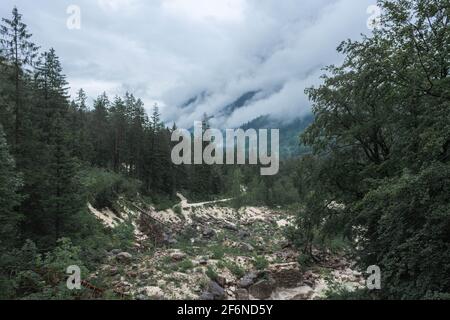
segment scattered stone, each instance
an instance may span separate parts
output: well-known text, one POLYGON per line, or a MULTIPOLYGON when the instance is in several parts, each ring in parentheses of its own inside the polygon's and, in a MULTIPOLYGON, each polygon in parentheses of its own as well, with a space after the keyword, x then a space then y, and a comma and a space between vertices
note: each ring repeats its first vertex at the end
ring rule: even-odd
POLYGON ((232 223, 228 222, 224 222, 223 225, 224 228, 232 231, 238 231, 238 229, 236 225, 232 223))
POLYGON ((252 272, 245 275, 240 279, 239 283, 239 287, 242 288, 247 288, 251 286, 257 278, 257 274, 253 272, 252 272))
POLYGON ((181 261, 186 258, 186 254, 182 252, 178 251, 171 253, 170 256, 172 261, 177 262, 181 261))
POLYGON ((280 242, 280 245, 282 249, 292 248, 290 247, 292 247, 292 243, 291 242, 287 240, 284 240, 280 242))
POLYGON ((132 255, 130 253, 126 252, 121 252, 117 254, 116 257, 117 260, 123 262, 130 262, 132 259, 132 255))
POLYGON ((116 255, 122 252, 122 250, 118 249, 113 249, 112 251, 111 249, 111 254, 116 255))
POLYGON ((218 277, 217 275, 216 281, 221 287, 225 287, 227 283, 227 279, 224 277, 219 275, 218 277))
POLYGON ((314 293, 314 290, 309 286, 303 286, 299 288, 298 289, 299 293, 291 300, 306 300, 310 298, 314 293))
POLYGON ((236 300, 249 300, 249 293, 247 289, 240 288, 242 289, 237 289, 235 292, 235 296, 236 300))
POLYGON ((214 295, 212 293, 208 292, 203 292, 200 297, 199 299, 201 300, 210 301, 214 300, 214 295))
POLYGON ((250 233, 248 231, 244 230, 239 230, 238 235, 238 236, 240 239, 244 239, 250 237, 250 233))
POLYGON ((210 239, 213 238, 216 234, 216 232, 211 228, 208 227, 204 229, 202 234, 204 238, 210 239))
POLYGON ((271 279, 267 280, 265 279, 259 281, 251 286, 250 285, 249 291, 250 295, 251 295, 255 298, 261 300, 269 299, 275 289, 276 285, 275 281, 271 279))
POLYGON ((163 243, 165 244, 172 245, 177 243, 178 242, 173 236, 171 233, 163 233, 163 243))
POLYGON ((152 300, 160 300, 164 298, 164 292, 158 287, 153 286, 149 286, 142 289, 141 293, 143 293, 149 298, 152 300))
POLYGON ((113 266, 109 269, 109 274, 110 276, 114 276, 118 274, 119 273, 119 269, 117 267, 113 266))
POLYGON ((277 287, 290 288, 296 287, 300 283, 302 282, 303 276, 302 272, 301 272, 299 264, 295 262, 296 263, 289 263, 270 265, 269 269, 271 277, 275 280, 277 287))
POLYGON ((214 298, 214 300, 223 300, 225 297, 225 292, 223 288, 216 282, 215 281, 211 281, 209 284, 208 288, 208 292, 212 294, 214 298))
POLYGON ((248 252, 254 252, 255 250, 255 248, 251 245, 247 243, 242 242, 239 246, 240 249, 245 251, 248 252))

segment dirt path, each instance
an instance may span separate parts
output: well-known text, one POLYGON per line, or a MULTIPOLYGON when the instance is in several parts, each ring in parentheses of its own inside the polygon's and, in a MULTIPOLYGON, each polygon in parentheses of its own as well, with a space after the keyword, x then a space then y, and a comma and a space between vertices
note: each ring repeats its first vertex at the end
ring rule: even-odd
POLYGON ((186 209, 192 208, 195 207, 201 207, 207 205, 215 204, 220 203, 227 202, 233 199, 231 198, 218 200, 212 201, 203 202, 197 203, 188 203, 188 201, 181 193, 177 193, 177 196, 180 200, 180 204, 181 208, 186 209))

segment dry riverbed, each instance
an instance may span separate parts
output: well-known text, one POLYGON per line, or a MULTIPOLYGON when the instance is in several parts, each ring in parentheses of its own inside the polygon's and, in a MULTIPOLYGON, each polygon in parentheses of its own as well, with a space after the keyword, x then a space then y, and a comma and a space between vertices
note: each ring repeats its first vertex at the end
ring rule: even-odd
POLYGON ((176 208, 159 212, 144 204, 122 205, 124 211, 117 217, 109 210, 100 211, 90 207, 91 211, 108 227, 113 228, 127 216, 135 227, 136 250, 130 253, 117 249, 109 253, 109 261, 96 273, 109 278, 113 290, 133 299, 188 299, 221 300, 225 299, 254 300, 288 300, 297 299, 302 300, 322 298, 331 283, 339 284, 351 290, 365 285, 362 274, 352 269, 352 263, 343 257, 324 252, 313 252, 318 261, 314 267, 306 267, 298 263, 298 253, 286 239, 284 235, 284 229, 291 224, 292 218, 289 213, 281 210, 277 211, 265 208, 247 207, 237 211, 226 206, 226 200, 192 204, 179 193, 180 203, 176 208))

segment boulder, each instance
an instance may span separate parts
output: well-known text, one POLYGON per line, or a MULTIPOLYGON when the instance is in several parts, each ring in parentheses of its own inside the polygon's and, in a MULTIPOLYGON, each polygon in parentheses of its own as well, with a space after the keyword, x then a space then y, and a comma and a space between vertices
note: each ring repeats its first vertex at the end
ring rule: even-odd
POLYGON ((249 289, 249 293, 255 298, 261 300, 269 299, 271 296, 276 287, 276 282, 272 279, 263 279, 252 285, 249 289))
POLYGON ((298 287, 298 291, 297 295, 291 300, 306 300, 310 298, 314 293, 314 291, 311 287, 307 286, 303 286, 299 288, 298 287))
POLYGON ((239 283, 239 287, 242 288, 246 288, 250 287, 254 283, 257 278, 257 274, 253 272, 252 272, 245 275, 240 279, 239 283))
POLYGON ((203 292, 199 298, 199 300, 211 301, 214 300, 214 295, 212 293, 208 292, 203 292))
POLYGON ((180 251, 175 251, 170 254, 170 257, 173 262, 177 262, 181 261, 186 258, 186 254, 180 251))
POLYGON ((171 233, 165 233, 164 231, 163 236, 163 243, 165 244, 172 245, 177 243, 177 241, 173 236, 171 233))
POLYGON ((209 239, 213 238, 216 234, 216 232, 211 228, 208 227, 204 229, 202 233, 203 237, 209 239))
POLYGON ((238 231, 238 227, 234 224, 229 222, 224 222, 223 227, 223 228, 233 231, 238 231))
POLYGON ((247 252, 254 252, 255 250, 255 248, 251 245, 247 243, 242 242, 239 246, 240 249, 247 252))
POLYGON ((225 297, 225 292, 223 288, 216 282, 215 281, 211 281, 209 284, 208 288, 208 292, 212 294, 214 298, 214 300, 223 300, 225 297))
POLYGON ((290 288, 294 288, 298 286, 302 282, 303 276, 298 263, 286 263, 282 264, 278 264, 272 265, 269 268, 270 273, 270 277, 275 280, 277 287, 290 288))
POLYGON ((248 231, 244 230, 240 229, 242 230, 239 230, 238 235, 238 237, 242 240, 246 238, 250 237, 250 233, 248 231))
POLYGON ((130 253, 126 252, 121 252, 117 254, 116 257, 117 260, 123 262, 130 262, 132 259, 132 255, 130 253))
POLYGON ((216 281, 221 287, 225 287, 227 283, 227 279, 225 277, 221 276, 217 276, 216 281))
POLYGON ((240 288, 235 291, 235 296, 236 300, 249 300, 249 293, 247 289, 240 288))

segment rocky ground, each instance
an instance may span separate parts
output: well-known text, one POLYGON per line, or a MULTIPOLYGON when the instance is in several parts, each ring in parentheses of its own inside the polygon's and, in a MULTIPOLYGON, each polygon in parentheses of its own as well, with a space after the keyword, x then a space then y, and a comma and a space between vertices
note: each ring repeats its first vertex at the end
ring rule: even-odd
POLYGON ((288 212, 270 210, 266 208, 246 207, 237 211, 226 206, 228 200, 191 204, 179 193, 180 204, 172 209, 159 212, 144 204, 123 204, 123 213, 115 214, 109 210, 98 211, 90 206, 91 211, 108 227, 112 228, 129 217, 135 228, 136 250, 131 253, 116 249, 108 253, 109 261, 97 272, 109 278, 114 291, 133 299, 189 299, 220 300, 225 299, 254 300, 271 299, 275 300, 308 299, 318 299, 323 297, 331 282, 352 289, 365 285, 362 274, 352 269, 352 263, 344 257, 316 251, 314 254, 318 262, 314 267, 306 267, 299 264, 298 254, 284 236, 284 230, 291 222, 291 217, 288 212))

